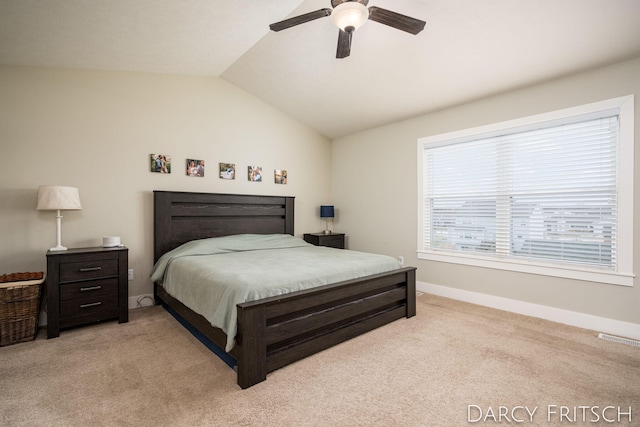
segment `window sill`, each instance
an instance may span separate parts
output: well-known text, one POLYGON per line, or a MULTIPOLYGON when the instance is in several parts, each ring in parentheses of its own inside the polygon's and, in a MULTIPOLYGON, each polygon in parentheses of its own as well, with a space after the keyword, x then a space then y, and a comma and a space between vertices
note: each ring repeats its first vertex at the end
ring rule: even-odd
POLYGON ((623 273, 600 269, 592 268, 587 268, 574 265, 554 265, 507 259, 502 258, 498 259, 467 254, 456 254, 437 251, 417 251, 417 259, 458 264, 511 271, 578 280, 624 286, 633 286, 634 277, 634 273, 623 273))

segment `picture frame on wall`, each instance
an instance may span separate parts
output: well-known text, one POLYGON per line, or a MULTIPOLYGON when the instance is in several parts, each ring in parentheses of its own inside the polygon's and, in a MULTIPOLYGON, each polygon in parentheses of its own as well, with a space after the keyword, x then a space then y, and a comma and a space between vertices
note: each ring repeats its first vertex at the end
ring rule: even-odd
POLYGON ((287 184, 287 170, 277 169, 275 170, 274 171, 274 182, 277 184, 287 184))
POLYGON ((171 173, 171 156, 162 154, 150 154, 150 171, 156 173, 163 173, 167 174, 171 173))
POLYGON ((234 180, 235 178, 235 164, 231 163, 219 163, 219 176, 221 179, 234 180))
POLYGON ((186 175, 196 177, 204 177, 205 171, 205 164, 204 160, 192 159, 186 159, 186 175))
POLYGON ((248 166, 248 180, 252 182, 261 182, 262 180, 262 167, 258 166, 248 166))

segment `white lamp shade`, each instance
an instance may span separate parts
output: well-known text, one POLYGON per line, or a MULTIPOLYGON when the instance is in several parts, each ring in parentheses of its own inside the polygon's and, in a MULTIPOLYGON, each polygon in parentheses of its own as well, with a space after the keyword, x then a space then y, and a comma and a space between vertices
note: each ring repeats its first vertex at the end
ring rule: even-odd
POLYGON ((37 210, 81 210, 82 208, 80 201, 78 189, 74 187, 56 186, 40 186, 38 190, 38 199, 37 210))
POLYGON ((347 28, 352 27, 352 31, 355 31, 367 21, 369 15, 369 11, 363 4, 356 1, 347 1, 342 3, 334 8, 331 14, 332 19, 336 26, 338 26, 341 30, 346 31, 347 28))

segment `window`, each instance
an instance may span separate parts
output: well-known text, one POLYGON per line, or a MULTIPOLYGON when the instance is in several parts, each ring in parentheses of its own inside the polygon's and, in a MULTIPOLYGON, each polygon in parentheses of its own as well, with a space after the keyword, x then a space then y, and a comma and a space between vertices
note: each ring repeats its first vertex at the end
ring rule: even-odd
POLYGON ((633 285, 633 95, 551 113, 464 131, 424 138, 417 141, 420 161, 418 258, 459 263, 623 285, 633 285))

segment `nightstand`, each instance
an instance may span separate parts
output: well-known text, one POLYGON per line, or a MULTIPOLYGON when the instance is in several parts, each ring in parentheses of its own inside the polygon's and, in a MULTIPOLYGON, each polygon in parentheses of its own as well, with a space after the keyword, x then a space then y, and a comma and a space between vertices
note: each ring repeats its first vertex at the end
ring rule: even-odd
POLYGON ((308 234, 304 234, 304 240, 307 242, 317 246, 324 246, 336 248, 341 249, 345 249, 345 233, 332 233, 328 234, 320 233, 310 233, 308 234))
POLYGON ((47 304, 47 338, 59 337, 60 329, 107 320, 118 319, 120 323, 128 322, 128 248, 124 247, 107 248, 99 247, 89 247, 47 252, 47 273, 46 282, 47 304))

